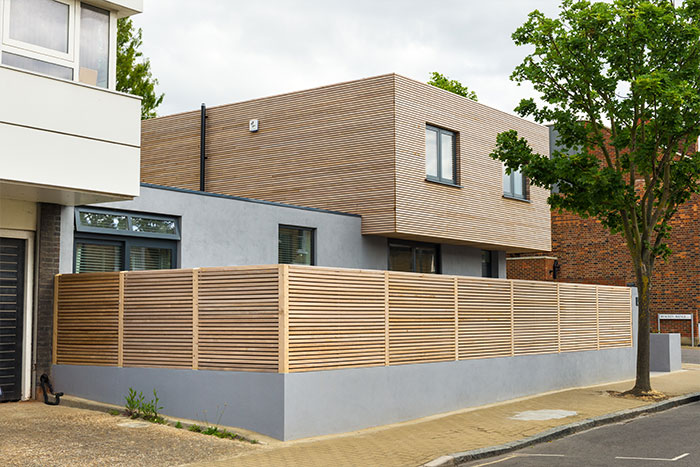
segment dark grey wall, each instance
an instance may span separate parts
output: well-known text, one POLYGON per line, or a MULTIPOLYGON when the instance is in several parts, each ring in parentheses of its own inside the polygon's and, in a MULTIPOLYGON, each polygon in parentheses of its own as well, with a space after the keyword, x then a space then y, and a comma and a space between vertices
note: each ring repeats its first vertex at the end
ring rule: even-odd
POLYGON ((143 392, 145 400, 151 400, 155 388, 163 408, 163 413, 175 417, 186 418, 206 424, 215 424, 221 415, 219 424, 245 428, 279 439, 284 439, 284 375, 273 373, 167 369, 161 368, 125 368, 67 365, 53 365, 54 389, 67 394, 116 405, 124 405, 124 398, 128 393, 129 388, 143 392))
MULTIPOLYGON (((361 232, 361 218, 357 216, 264 203, 253 202, 142 186, 140 196, 132 201, 104 203, 98 207, 155 213, 181 217, 181 240, 179 250, 180 268, 197 267, 272 264, 278 264, 278 225, 285 224, 316 228, 316 264, 320 266, 372 269, 388 269, 388 249, 386 237, 363 236, 361 232)), ((481 276, 481 250, 464 246, 442 245, 442 265, 444 274, 481 276)), ((74 208, 63 206, 61 226, 61 250, 60 273, 70 273, 73 269, 74 208)), ((498 269, 505 278, 505 264, 498 269)))

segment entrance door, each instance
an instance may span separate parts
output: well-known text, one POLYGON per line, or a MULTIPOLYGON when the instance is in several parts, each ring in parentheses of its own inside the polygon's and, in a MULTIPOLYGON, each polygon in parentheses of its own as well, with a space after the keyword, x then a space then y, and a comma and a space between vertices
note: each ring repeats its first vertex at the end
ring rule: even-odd
POLYGON ((21 396, 22 350, 22 345, 24 314, 25 245, 26 241, 22 239, 0 238, 0 398, 0 402, 20 400, 21 396))

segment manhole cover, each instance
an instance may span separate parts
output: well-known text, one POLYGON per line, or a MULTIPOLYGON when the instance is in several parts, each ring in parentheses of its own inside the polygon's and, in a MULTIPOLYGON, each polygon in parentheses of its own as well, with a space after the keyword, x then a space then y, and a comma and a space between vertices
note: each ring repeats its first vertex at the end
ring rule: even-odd
POLYGON ((552 409, 547 409, 543 410, 531 410, 518 413, 510 418, 514 420, 533 421, 539 421, 564 418, 577 415, 577 412, 564 410, 552 409))
POLYGON ((124 423, 120 423, 117 425, 121 427, 134 428, 139 428, 148 426, 149 424, 145 422, 125 422, 124 423))

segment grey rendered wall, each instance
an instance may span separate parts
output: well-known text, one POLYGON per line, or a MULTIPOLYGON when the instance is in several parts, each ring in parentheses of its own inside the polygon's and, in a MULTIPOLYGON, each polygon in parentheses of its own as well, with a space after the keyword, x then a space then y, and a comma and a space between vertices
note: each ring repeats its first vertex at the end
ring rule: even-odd
MULTIPOLYGON (((131 201, 104 203, 98 207, 147 212, 181 217, 180 268, 196 267, 271 264, 278 264, 278 224, 284 224, 316 228, 316 265, 323 266, 375 269, 385 269, 387 264, 386 238, 363 236, 361 232, 361 217, 355 216, 238 200, 142 186, 141 196, 131 201)), ((63 208, 61 273, 72 272, 73 254, 73 208, 63 208)))
POLYGON ((242 427, 280 439, 284 438, 284 374, 220 371, 206 371, 154 368, 126 368, 68 365, 53 365, 52 374, 55 389, 67 394, 116 405, 124 405, 124 397, 130 388, 143 392, 146 400, 150 400, 154 388, 164 408, 163 413, 171 416, 185 418, 212 424, 216 423, 221 413, 221 425, 242 427))
POLYGON ((623 380, 633 378, 635 370, 634 348, 593 351, 421 364, 287 374, 285 381, 285 435, 287 440, 332 433, 337 433, 407 420, 559 389, 623 380))
MULTIPOLYGON (((377 236, 362 236, 361 231, 361 218, 357 216, 227 198, 142 186, 140 197, 130 201, 99 204, 98 207, 145 212, 181 217, 181 238, 178 255, 180 268, 196 267, 271 264, 278 264, 278 225, 283 224, 316 228, 316 264, 320 266, 372 269, 388 269, 388 243, 386 238, 377 236)), ((481 276, 481 250, 464 246, 442 245, 442 273, 448 274, 481 276)), ((69 273, 73 271, 74 208, 62 207, 60 273, 69 273)), ((499 266, 499 275, 505 278, 505 265, 499 266)), ((500 251, 503 261, 506 254, 500 251)))

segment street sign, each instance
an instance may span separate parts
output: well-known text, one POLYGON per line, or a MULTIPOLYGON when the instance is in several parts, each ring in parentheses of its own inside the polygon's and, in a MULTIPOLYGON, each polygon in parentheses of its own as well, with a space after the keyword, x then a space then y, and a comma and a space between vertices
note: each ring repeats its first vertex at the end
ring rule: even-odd
MULTIPOLYGON (((658 326, 657 328, 660 333, 661 327, 661 320, 691 320, 691 344, 690 342, 691 348, 695 344, 693 320, 693 314, 658 314, 658 326)), ((699 331, 700 334, 700 323, 698 323, 699 331)))

